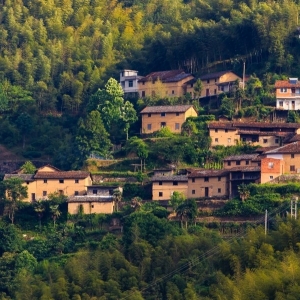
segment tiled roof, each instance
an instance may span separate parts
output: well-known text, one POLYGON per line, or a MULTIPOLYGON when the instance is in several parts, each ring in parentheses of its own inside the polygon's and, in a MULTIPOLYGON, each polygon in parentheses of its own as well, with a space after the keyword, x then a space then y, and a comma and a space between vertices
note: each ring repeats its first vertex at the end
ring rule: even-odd
POLYGON ((272 132, 262 131, 256 131, 244 130, 240 130, 239 129, 238 134, 243 135, 251 135, 268 136, 275 136, 284 137, 290 134, 289 132, 284 132, 276 131, 272 132))
POLYGON ((236 155, 228 156, 223 159, 225 161, 235 161, 246 160, 250 160, 254 159, 259 155, 257 154, 242 154, 240 155, 236 155))
POLYGON ((85 202, 111 202, 113 201, 113 197, 112 195, 106 196, 95 196, 85 195, 83 196, 72 196, 68 197, 67 202, 78 202, 76 203, 85 202))
POLYGON ((239 167, 234 167, 227 170, 231 172, 237 171, 246 172, 257 172, 261 170, 261 167, 259 166, 237 166, 239 167))
POLYGON ((197 170, 188 175, 188 178, 192 178, 209 177, 215 177, 224 176, 228 174, 228 170, 224 169, 218 170, 210 170, 204 169, 202 170, 197 170))
POLYGON ((225 70, 227 71, 223 71, 212 73, 207 74, 200 76, 201 81, 202 80, 206 80, 211 79, 218 78, 225 74, 232 72, 231 70, 225 70))
POLYGON ((297 134, 293 136, 289 141, 290 142, 295 142, 300 141, 300 134, 297 134))
POLYGON ((148 106, 145 108, 140 112, 141 114, 150 113, 161 113, 165 112, 165 113, 169 112, 170 113, 185 112, 190 108, 194 106, 190 105, 175 105, 173 106, 148 106))
POLYGON ((293 128, 295 129, 300 128, 300 123, 274 123, 254 122, 223 122, 213 121, 208 124, 208 128, 213 129, 224 129, 222 128, 229 129, 237 129, 246 127, 259 128, 293 128))
POLYGON ((54 169, 52 170, 60 171, 60 169, 59 169, 54 166, 50 164, 46 164, 48 165, 45 165, 37 169, 39 170, 45 167, 48 167, 54 169))
POLYGON ((188 180, 187 176, 185 175, 176 175, 172 176, 153 176, 151 179, 152 182, 162 181, 163 182, 169 182, 174 181, 187 182, 188 180))
POLYGON ((140 79, 139 78, 139 82, 143 82, 155 80, 160 80, 163 82, 177 82, 192 75, 188 73, 186 73, 182 70, 169 70, 165 71, 153 72, 140 79))
POLYGON ((34 175, 34 179, 84 179, 91 175, 90 174, 89 172, 81 171, 62 171, 58 172, 38 172, 34 175))
POLYGON ((4 179, 5 180, 12 178, 19 178, 24 181, 34 181, 33 176, 35 175, 33 174, 5 174, 4 179))
POLYGON ((298 142, 294 142, 281 147, 279 147, 275 149, 265 152, 265 154, 276 154, 293 153, 300 153, 300 141, 296 141, 298 142))
POLYGON ((298 82, 295 84, 290 83, 289 80, 277 80, 275 83, 275 88, 285 88, 300 87, 300 81, 296 81, 298 82))
POLYGON ((268 147, 260 147, 255 150, 255 152, 260 153, 266 153, 264 152, 268 151, 278 148, 277 146, 272 146, 268 147))

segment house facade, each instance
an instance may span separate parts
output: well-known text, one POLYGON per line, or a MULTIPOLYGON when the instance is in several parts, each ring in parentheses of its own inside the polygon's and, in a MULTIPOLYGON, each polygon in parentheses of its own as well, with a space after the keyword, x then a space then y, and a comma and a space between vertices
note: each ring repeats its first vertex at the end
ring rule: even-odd
MULTIPOLYGON (((216 96, 222 93, 230 92, 235 86, 237 80, 242 82, 242 78, 241 78, 233 72, 229 70, 225 71, 218 72, 212 73, 211 73, 200 76, 199 80, 200 79, 202 83, 202 89, 200 98, 212 96, 216 96)), ((194 84, 196 83, 196 79, 190 80, 192 81, 187 82, 187 92, 191 94, 192 95, 194 95, 194 84)))
POLYGON ((169 200, 175 191, 182 193, 187 197, 188 195, 188 177, 184 175, 171 175, 169 176, 153 176, 152 179, 152 200, 169 200))
POLYGON ((17 177, 23 180, 23 185, 27 185, 28 191, 27 189, 28 197, 23 201, 32 202, 39 200, 47 200, 49 195, 56 192, 69 196, 83 195, 86 194, 86 187, 92 184, 92 180, 89 172, 81 171, 61 171, 54 167, 49 165, 43 167, 38 169, 35 174, 7 174, 4 176, 4 180, 9 179, 7 178, 17 177))
POLYGON ((138 71, 132 70, 128 70, 126 69, 121 72, 120 73, 120 81, 119 81, 124 93, 137 93, 138 91, 138 79, 142 77, 138 76, 138 71))
POLYGON ((220 145, 229 146, 236 145, 237 142, 248 143, 257 146, 259 145, 263 147, 281 146, 282 144, 287 143, 292 139, 296 137, 300 132, 300 123, 274 123, 252 122, 217 122, 215 121, 208 124, 209 134, 211 138, 211 146, 215 146, 220 145))
POLYGON ((194 78, 190 73, 186 73, 182 70, 166 70, 168 71, 153 72, 143 77, 138 80, 138 89, 140 97, 153 97, 157 96, 162 98, 165 97, 180 97, 186 94, 187 88, 186 82, 190 81, 194 78))
POLYGON ((289 80, 278 80, 275 82, 276 96, 276 109, 283 110, 299 110, 300 108, 300 81, 296 78, 289 78, 289 80))
POLYGON ((188 198, 220 198, 229 196, 228 181, 228 170, 196 170, 188 175, 188 198))
POLYGON ((195 109, 192 105, 178 105, 174 106, 149 106, 143 109, 140 113, 142 117, 142 124, 141 133, 145 134, 149 134, 158 131, 162 128, 167 127, 171 130, 171 132, 177 133, 181 133, 181 127, 188 117, 196 117, 197 113, 195 109))

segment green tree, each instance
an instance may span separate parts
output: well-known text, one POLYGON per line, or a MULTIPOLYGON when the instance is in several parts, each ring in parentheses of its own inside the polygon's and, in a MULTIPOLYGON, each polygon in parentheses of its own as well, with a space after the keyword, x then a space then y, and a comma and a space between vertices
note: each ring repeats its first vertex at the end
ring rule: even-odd
POLYGON ((18 208, 19 202, 25 198, 27 198, 27 186, 23 186, 23 182, 20 178, 14 177, 12 177, 2 182, 6 194, 8 213, 9 218, 14 225, 14 221, 15 213, 18 208))
POLYGON ((60 217, 61 213, 59 209, 59 205, 50 205, 50 211, 52 216, 54 229, 56 226, 56 220, 60 217))
POLYGON ((193 220, 196 218, 198 209, 197 210, 197 205, 194 199, 191 200, 187 200, 183 203, 177 207, 176 212, 178 218, 179 216, 181 223, 181 227, 183 227, 183 221, 185 221, 185 226, 187 230, 187 225, 189 220, 193 220))
POLYGON ((175 212, 179 206, 183 204, 186 199, 185 195, 183 193, 176 191, 174 191, 169 202, 169 203, 172 207, 175 212))
POLYGON ((225 96, 222 100, 222 102, 220 108, 220 112, 226 116, 230 119, 232 119, 233 116, 235 111, 234 103, 232 99, 225 96))
POLYGON ((118 188, 114 190, 113 193, 113 198, 115 202, 116 206, 116 210, 118 213, 119 206, 119 202, 121 202, 122 198, 122 191, 121 193, 120 188, 119 190, 118 188))
POLYGON ((41 230, 41 220, 43 216, 44 210, 45 212, 45 207, 43 202, 39 201, 38 201, 34 203, 34 211, 37 213, 39 221, 39 226, 41 230))
POLYGON ((128 131, 130 127, 130 123, 131 124, 137 121, 138 118, 137 117, 136 112, 134 108, 133 104, 128 101, 127 100, 124 104, 124 105, 122 108, 121 115, 121 119, 125 124, 125 128, 124 128, 126 135, 126 140, 128 140, 128 131))
POLYGON ((248 199, 250 195, 250 189, 248 185, 246 184, 240 184, 238 187, 238 192, 241 200, 244 201, 248 199))
POLYGON ((201 80, 199 79, 198 78, 194 85, 194 97, 192 98, 197 99, 198 99, 202 96, 201 95, 203 88, 203 84, 201 80))
POLYGON ((21 166, 20 170, 21 169, 23 174, 34 174, 37 169, 36 168, 32 162, 31 161, 27 161, 21 166))
POLYGON ((128 154, 130 153, 134 153, 140 158, 141 164, 141 172, 143 172, 143 164, 145 169, 145 161, 147 158, 149 154, 149 147, 143 140, 136 137, 131 137, 127 142, 125 148, 128 154))
POLYGON ((19 130, 22 135, 23 139, 23 149, 25 148, 26 136, 32 131, 33 127, 33 121, 31 116, 27 113, 23 113, 21 114, 20 114, 16 121, 16 124, 19 130))

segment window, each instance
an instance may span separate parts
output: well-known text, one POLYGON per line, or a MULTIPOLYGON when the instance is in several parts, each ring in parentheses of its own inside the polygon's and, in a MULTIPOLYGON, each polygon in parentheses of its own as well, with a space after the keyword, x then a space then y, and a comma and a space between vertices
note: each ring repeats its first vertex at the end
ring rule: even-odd
POLYGON ((270 169, 274 168, 274 163, 273 162, 269 162, 268 165, 269 170, 270 169))
POLYGON ((218 193, 221 193, 221 188, 218 188, 218 193))
POLYGON ((175 123, 175 130, 179 130, 180 128, 180 124, 179 123, 175 123))
POLYGON ((174 90, 172 90, 172 94, 175 94, 174 90))
POLYGON ((195 182, 195 178, 192 178, 192 182, 194 183, 195 182))
POLYGON ((159 192, 159 197, 162 197, 163 196, 163 192, 159 192))
POLYGON ((44 183, 47 183, 47 179, 44 179, 44 183))
POLYGON ((47 191, 43 191, 43 197, 47 196, 47 191))
POLYGON ((173 185, 177 185, 176 186, 179 184, 177 183, 179 182, 175 181, 174 180, 173 185))
POLYGON ((162 114, 161 112, 161 117, 165 117, 166 114, 163 112, 162 114))
POLYGON ((218 129, 215 129, 216 134, 218 131, 218 129))
POLYGON ((75 196, 79 195, 79 193, 80 192, 76 191, 74 193, 75 196))
POLYGON ((279 101, 279 106, 282 107, 283 107, 283 101, 279 101))
POLYGON ((143 80, 142 85, 145 85, 145 82, 143 80))
POLYGON ((93 194, 96 195, 97 194, 97 190, 93 190, 93 194))
POLYGON ((217 89, 214 89, 214 93, 216 96, 217 92, 217 89))
POLYGON ((133 87, 133 80, 129 80, 128 83, 128 87, 133 87))
POLYGON ((152 130, 152 124, 147 124, 147 130, 152 130))
POLYGON ((269 141, 267 139, 263 139, 263 143, 267 143, 269 141))
POLYGON ((26 184, 29 185, 29 181, 27 181, 26 184))
POLYGON ((284 93, 287 92, 287 88, 282 88, 281 87, 280 92, 284 93))
POLYGON ((217 82, 217 78, 215 78, 215 84, 217 82))
POLYGON ((231 143, 231 138, 228 138, 228 143, 231 143))
POLYGON ((229 166, 231 166, 231 161, 228 161, 227 164, 229 166))
POLYGON ((218 181, 221 181, 221 176, 219 176, 218 179, 218 181))
POLYGON ((209 182, 209 177, 204 177, 204 182, 209 182))
POLYGON ((215 142, 218 142, 218 138, 215 138, 215 142))
POLYGON ((210 80, 207 80, 207 84, 211 83, 210 82, 210 80))
MULTIPOLYGON (((142 91, 142 97, 145 97, 145 91, 142 91)), ((144 84, 144 83, 143 82, 143 84, 144 84)))
POLYGON ((228 133, 228 129, 225 129, 225 133, 228 133))
POLYGON ((246 142, 246 138, 245 137, 241 139, 243 140, 241 141, 246 142))
POLYGON ((251 139, 253 143, 256 142, 258 142, 257 138, 253 137, 251 138, 253 139, 251 139))
POLYGON ((59 194, 62 195, 64 194, 63 190, 59 190, 59 194))
POLYGON ((236 161, 236 165, 240 165, 242 163, 240 161, 236 161))
POLYGON ((151 117, 151 113, 148 113, 148 117, 151 117))
POLYGON ((163 185, 162 181, 159 181, 159 185, 163 185))
POLYGON ((91 208, 94 208, 94 206, 95 205, 91 204, 91 208))
POLYGON ((195 190, 192 190, 192 194, 195 194, 195 190))
POLYGON ((63 184, 65 182, 63 181, 65 180, 61 179, 60 178, 59 183, 63 184))
POLYGON ((291 154, 291 158, 294 158, 296 156, 293 154, 291 154))
POLYGON ((273 178, 273 176, 270 176, 270 180, 274 179, 273 178))
POLYGON ((278 144, 279 143, 279 139, 275 139, 275 143, 278 144))
POLYGON ((176 116, 179 116, 180 115, 178 111, 176 114, 176 116))
POLYGON ((290 166, 290 171, 293 171, 291 172, 295 171, 295 166, 293 165, 290 166))
POLYGON ((166 126, 166 122, 161 122, 161 128, 167 127, 166 126))
POLYGON ((75 179, 75 183, 79 183, 79 180, 77 179, 75 179))

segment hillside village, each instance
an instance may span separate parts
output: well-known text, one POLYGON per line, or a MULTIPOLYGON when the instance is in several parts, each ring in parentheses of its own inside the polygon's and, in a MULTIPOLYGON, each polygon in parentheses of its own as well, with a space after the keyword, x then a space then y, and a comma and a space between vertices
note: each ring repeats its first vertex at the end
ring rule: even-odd
MULTIPOLYGON (((246 186, 252 183, 261 184, 275 182, 288 175, 292 175, 296 181, 300 173, 300 123, 287 123, 288 113, 297 110, 298 97, 300 93, 300 86, 297 78, 291 78, 287 80, 279 80, 275 82, 276 106, 264 120, 258 121, 246 117, 233 120, 230 116, 220 115, 219 117, 209 116, 204 129, 209 138, 209 146, 212 150, 218 146, 227 147, 234 147, 238 145, 247 145, 251 147, 250 153, 243 153, 225 156, 220 160, 218 165, 201 163, 199 167, 188 167, 184 168, 177 166, 168 167, 169 160, 162 162, 164 168, 156 167, 152 170, 147 169, 147 173, 152 172, 153 176, 149 178, 152 188, 151 199, 140 199, 154 201, 168 206, 174 192, 181 193, 185 199, 206 200, 227 200, 240 197, 239 186, 246 186)), ((123 187, 116 181, 109 182, 115 186, 98 185, 89 171, 62 171, 50 165, 39 168, 32 174, 24 174, 22 169, 10 174, 4 174, 4 180, 19 178, 27 189, 27 195, 22 201, 33 202, 47 200, 49 195, 56 193, 66 196, 69 214, 77 214, 81 211, 88 214, 99 213, 112 214, 116 209, 116 199, 114 191, 122 194, 123 187)), ((137 71, 125 70, 120 73, 120 84, 126 98, 137 95, 141 98, 152 97, 188 97, 198 105, 203 98, 211 102, 223 95, 228 95, 247 88, 246 77, 242 78, 230 71, 226 71, 207 74, 197 78, 180 70, 154 72, 144 77, 139 76, 137 71)), ((178 104, 172 105, 149 105, 143 108, 139 113, 141 121, 140 130, 141 141, 153 138, 156 133, 166 129, 172 134, 181 135, 186 124, 198 118, 198 110, 194 104, 178 104)), ((135 171, 143 169, 143 159, 140 164, 135 164, 135 171)), ((168 136, 160 138, 168 140, 168 136)))

